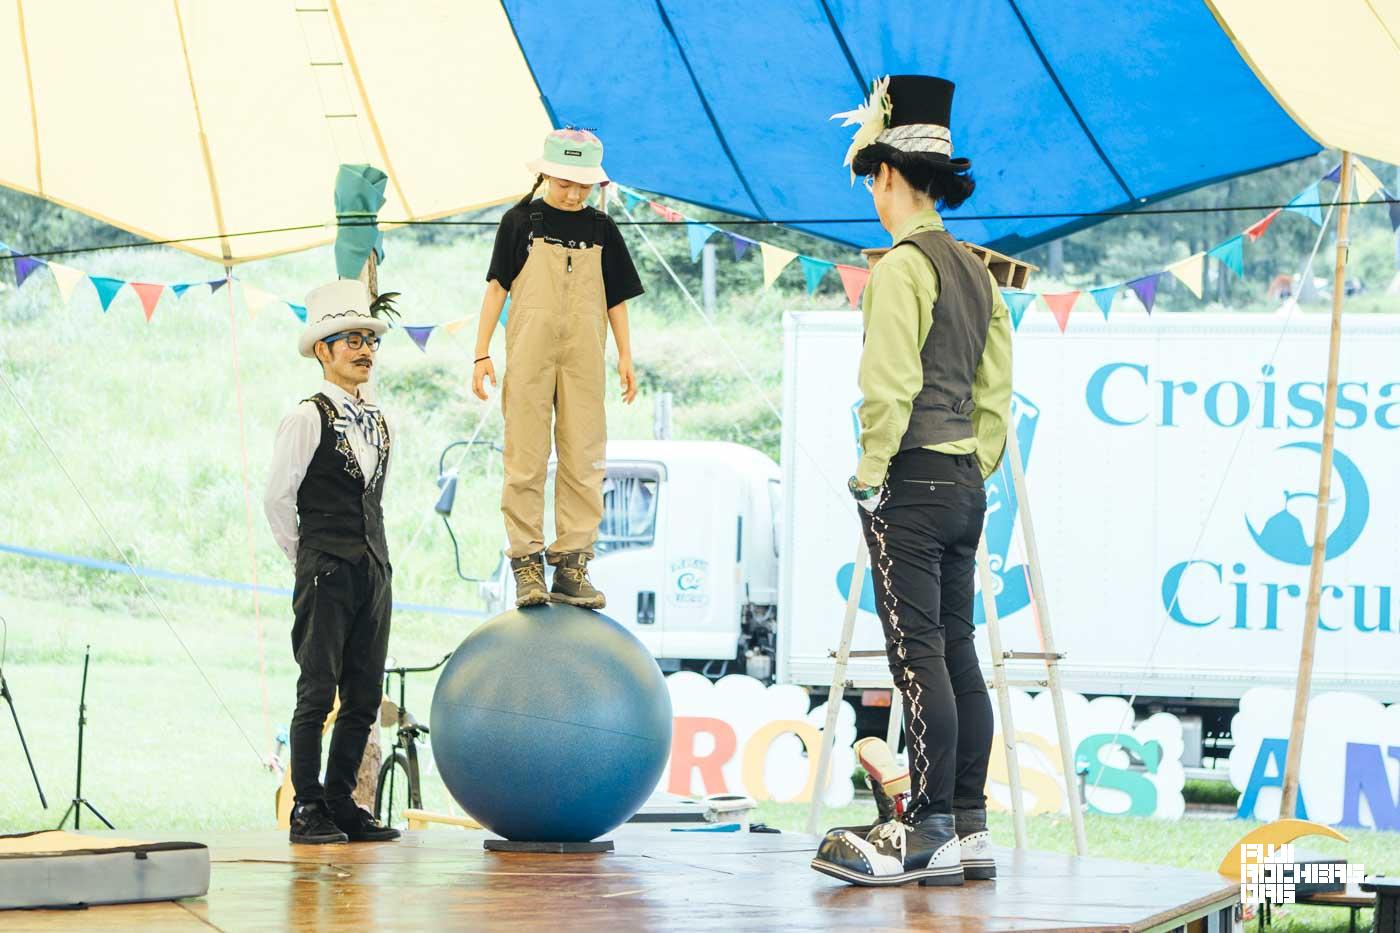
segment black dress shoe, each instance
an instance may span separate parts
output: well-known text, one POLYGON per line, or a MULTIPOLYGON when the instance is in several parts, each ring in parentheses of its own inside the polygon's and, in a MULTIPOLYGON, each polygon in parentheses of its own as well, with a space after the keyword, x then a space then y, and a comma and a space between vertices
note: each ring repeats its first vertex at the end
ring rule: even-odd
POLYGON ((382 825, 369 813, 357 805, 348 796, 328 801, 330 812, 336 827, 352 842, 375 842, 397 840, 401 834, 399 830, 382 825))
POLYGON ((325 844, 344 843, 348 841, 347 835, 338 828, 324 800, 315 800, 296 804, 291 815, 289 839, 292 844, 325 844))

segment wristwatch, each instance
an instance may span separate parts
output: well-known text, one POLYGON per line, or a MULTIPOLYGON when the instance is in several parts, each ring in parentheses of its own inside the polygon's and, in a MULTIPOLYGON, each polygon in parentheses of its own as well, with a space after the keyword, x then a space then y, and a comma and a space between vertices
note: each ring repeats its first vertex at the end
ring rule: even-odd
POLYGON ((873 511, 878 505, 881 487, 875 486, 866 486, 860 483, 856 476, 852 475, 848 480, 848 488, 852 496, 860 506, 868 511, 873 511))

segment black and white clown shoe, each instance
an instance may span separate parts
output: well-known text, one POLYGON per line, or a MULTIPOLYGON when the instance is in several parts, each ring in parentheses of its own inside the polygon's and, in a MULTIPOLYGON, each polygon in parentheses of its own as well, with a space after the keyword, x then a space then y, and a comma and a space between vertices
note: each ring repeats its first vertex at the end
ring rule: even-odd
POLYGON ((987 826, 985 808, 959 808, 955 799, 954 806, 955 827, 960 839, 962 863, 966 880, 992 880, 996 878, 996 865, 992 854, 990 834, 987 826))
POLYGON ((850 883, 863 886, 892 886, 917 881, 923 885, 961 885, 964 881, 959 840, 954 830, 952 814, 933 814, 913 824, 892 820, 878 825, 864 838, 847 830, 834 830, 823 839, 811 865, 815 870, 850 883))

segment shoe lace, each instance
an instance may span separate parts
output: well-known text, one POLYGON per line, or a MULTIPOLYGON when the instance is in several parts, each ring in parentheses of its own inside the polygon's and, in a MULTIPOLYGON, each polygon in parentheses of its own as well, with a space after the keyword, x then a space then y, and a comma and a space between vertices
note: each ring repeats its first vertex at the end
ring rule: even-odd
POLYGON ((896 819, 885 822, 876 828, 877 841, 889 841, 900 854, 902 859, 907 850, 907 826, 903 821, 896 819))
POLYGON ((544 585, 544 577, 543 570, 537 563, 531 563, 515 570, 518 582, 544 585))
POLYGON ((577 585, 581 585, 587 582, 587 572, 586 568, 581 566, 566 566, 558 569, 568 578, 577 585))

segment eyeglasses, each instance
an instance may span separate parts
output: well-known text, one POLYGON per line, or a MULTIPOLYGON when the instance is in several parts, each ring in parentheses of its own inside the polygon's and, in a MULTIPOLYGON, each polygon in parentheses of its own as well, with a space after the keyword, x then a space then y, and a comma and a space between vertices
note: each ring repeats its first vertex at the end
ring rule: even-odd
POLYGON ((339 340, 344 340, 348 349, 355 350, 361 349, 366 345, 373 351, 377 351, 380 345, 380 337, 375 335, 368 335, 358 332, 345 332, 328 337, 324 341, 328 346, 339 340))

